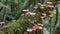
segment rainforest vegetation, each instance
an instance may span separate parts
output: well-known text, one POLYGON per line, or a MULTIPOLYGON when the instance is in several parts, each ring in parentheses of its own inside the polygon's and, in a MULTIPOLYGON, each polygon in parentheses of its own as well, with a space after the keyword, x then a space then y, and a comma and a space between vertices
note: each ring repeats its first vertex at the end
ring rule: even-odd
POLYGON ((60 34, 60 0, 0 0, 0 34, 60 34))

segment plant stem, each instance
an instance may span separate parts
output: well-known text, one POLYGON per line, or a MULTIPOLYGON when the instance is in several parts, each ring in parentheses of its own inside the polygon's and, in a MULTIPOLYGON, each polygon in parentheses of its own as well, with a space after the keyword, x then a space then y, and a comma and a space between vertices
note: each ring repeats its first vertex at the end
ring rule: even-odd
POLYGON ((58 20, 58 8, 56 8, 56 17, 55 26, 57 24, 58 20))
POLYGON ((50 23, 50 34, 51 34, 51 29, 52 29, 51 25, 52 21, 52 17, 51 16, 49 21, 50 23))

